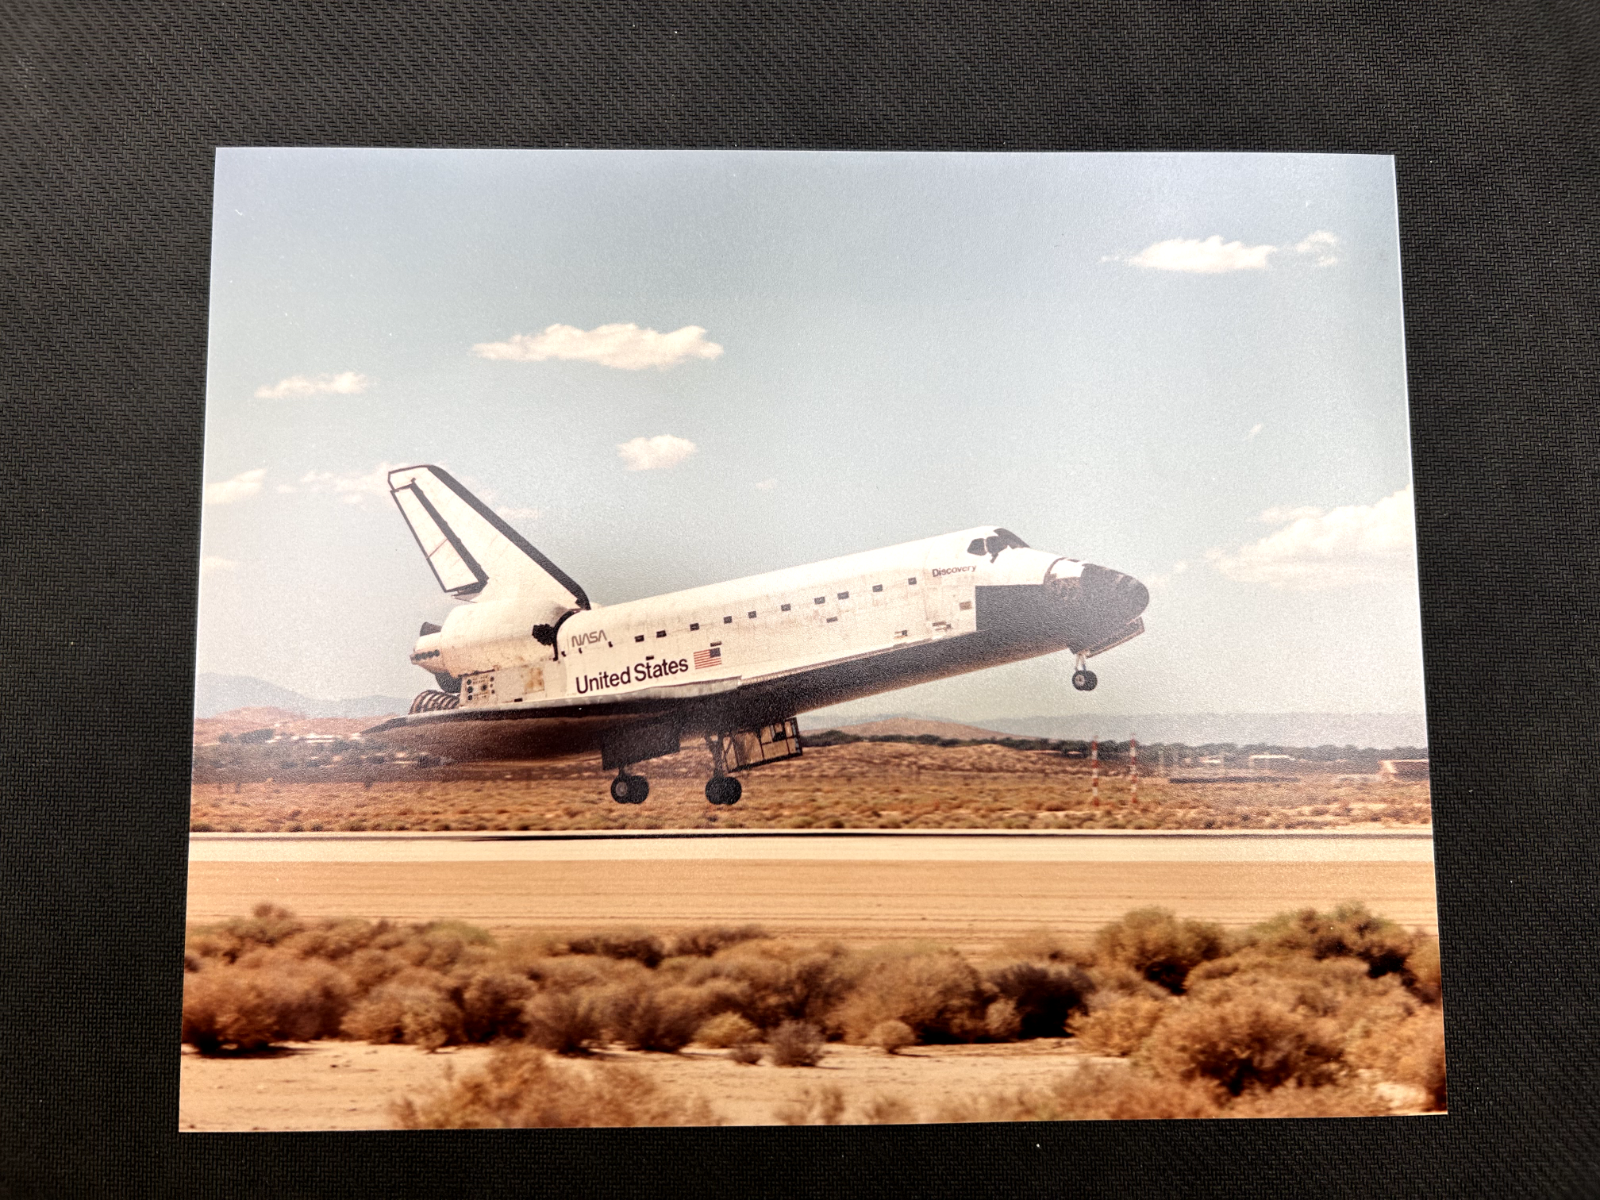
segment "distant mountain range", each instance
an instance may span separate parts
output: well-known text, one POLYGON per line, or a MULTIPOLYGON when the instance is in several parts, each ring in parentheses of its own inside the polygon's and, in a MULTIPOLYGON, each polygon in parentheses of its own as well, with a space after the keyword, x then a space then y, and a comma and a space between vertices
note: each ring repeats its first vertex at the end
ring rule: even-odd
POLYGON ((412 700, 378 695, 339 700, 327 700, 310 697, 253 677, 200 673, 197 677, 195 712, 196 718, 208 718, 240 708, 277 708, 311 717, 366 718, 407 712, 412 700))
MULTIPOLYGON (((947 721, 913 718, 891 718, 852 725, 824 725, 820 728, 831 728, 863 738, 878 736, 913 737, 929 735, 941 738, 965 740, 981 740, 1007 736, 1006 731, 978 727, 947 721)), ((807 726, 808 731, 817 731, 807 726)))
MULTIPOLYGON (((977 729, 1024 736, 1079 740, 1096 736, 1121 742, 1134 734, 1141 742, 1158 743, 1311 746, 1328 745, 1367 748, 1426 747, 1426 722, 1421 714, 1264 713, 1205 714, 1065 715, 1018 718, 974 718, 964 723, 977 729)), ((411 699, 376 695, 335 701, 310 697, 253 677, 200 673, 197 678, 195 716, 203 718, 242 708, 273 707, 314 717, 366 718, 408 712, 411 699)), ((882 713, 865 717, 872 722, 952 724, 949 719, 912 713, 882 713)), ((808 714, 799 719, 804 731, 861 726, 863 718, 827 720, 808 714)))
MULTIPOLYGON (((1420 714, 1262 713, 1210 714, 1142 714, 1126 715, 1080 714, 1018 718, 973 718, 970 725, 1014 735, 1084 741, 1094 736, 1123 742, 1131 735, 1146 743, 1269 745, 1308 747, 1327 745, 1366 748, 1427 747, 1426 719, 1420 714)), ((803 715, 799 720, 803 731, 849 727, 855 732, 863 722, 857 717, 845 723, 803 715)), ((875 724, 941 721, 919 714, 894 713, 867 718, 875 724)))

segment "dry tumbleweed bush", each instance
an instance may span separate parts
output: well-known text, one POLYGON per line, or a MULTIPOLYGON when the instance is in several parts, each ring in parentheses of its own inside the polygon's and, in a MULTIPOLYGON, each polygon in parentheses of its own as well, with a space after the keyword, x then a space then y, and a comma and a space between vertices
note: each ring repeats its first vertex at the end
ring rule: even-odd
MULTIPOLYGON (((745 1065, 816 1066, 831 1039, 876 1046, 891 1054, 914 1044, 1062 1039, 1063 1048, 1124 1058, 1117 1074, 1073 1072, 1052 1084, 952 1102, 938 1113, 915 1112, 898 1100, 849 1110, 841 1121, 1071 1119, 1079 1116, 1336 1115, 1386 1111, 1373 1087, 1400 1083, 1442 1109, 1446 1095, 1438 942, 1355 906, 1292 913, 1231 933, 1160 910, 1135 911, 1081 943, 1040 931, 977 960, 943 947, 918 944, 860 949, 766 937, 753 927, 715 927, 662 935, 642 930, 528 934, 498 942, 482 930, 450 921, 408 926, 356 920, 302 921, 279 907, 262 904, 248 917, 192 930, 186 949, 182 1039, 204 1054, 247 1053, 285 1042, 340 1037, 421 1047, 508 1041, 532 1056, 474 1083, 481 1122, 511 1121, 495 1080, 535 1075, 576 1094, 591 1090, 613 1108, 616 1123, 653 1122, 675 1104, 616 1075, 549 1065, 537 1052, 586 1057, 615 1046, 672 1054, 698 1043, 745 1065), (623 1113, 624 1094, 643 1107, 623 1113)), ((440 1108, 417 1102, 407 1120, 466 1120, 467 1091, 440 1108)), ((816 1094, 803 1120, 823 1119, 832 1109, 816 1094)), ((576 1121, 554 1109, 515 1120, 576 1121)))

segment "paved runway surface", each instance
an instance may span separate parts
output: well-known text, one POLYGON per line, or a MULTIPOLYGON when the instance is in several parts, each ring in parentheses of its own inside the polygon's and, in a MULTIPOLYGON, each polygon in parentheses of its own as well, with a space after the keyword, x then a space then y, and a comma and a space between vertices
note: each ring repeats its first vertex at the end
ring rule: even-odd
POLYGON ((242 914, 264 899, 285 905, 303 916, 354 916, 400 920, 457 919, 499 930, 640 925, 660 931, 694 924, 756 921, 779 933, 860 941, 919 936, 975 947, 1046 925, 1065 932, 1093 929, 1133 908, 1155 904, 1192 916, 1241 926, 1287 909, 1357 900, 1406 925, 1436 930, 1431 840, 1426 834, 1385 832, 1336 835, 986 835, 751 836, 717 837, 611 836, 199 835, 191 841, 189 920, 203 923, 242 914))
POLYGON ((1085 862, 1092 861, 1228 861, 1331 862, 1386 861, 1432 862, 1432 838, 1427 831, 1093 831, 941 832, 843 831, 791 832, 620 831, 574 833, 197 834, 191 837, 190 862, 312 862, 663 861, 708 860, 1085 862))

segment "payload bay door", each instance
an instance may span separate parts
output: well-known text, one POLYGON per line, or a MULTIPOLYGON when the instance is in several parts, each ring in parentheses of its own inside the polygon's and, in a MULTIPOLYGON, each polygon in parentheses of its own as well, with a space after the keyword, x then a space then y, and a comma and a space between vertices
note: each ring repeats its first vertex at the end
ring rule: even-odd
POLYGON ((784 721, 735 732, 729 738, 733 761, 730 770, 744 770, 761 764, 800 757, 802 750, 797 721, 792 717, 784 721))
POLYGON ((976 631, 975 592, 976 571, 934 567, 924 571, 921 584, 929 636, 935 639, 976 631))

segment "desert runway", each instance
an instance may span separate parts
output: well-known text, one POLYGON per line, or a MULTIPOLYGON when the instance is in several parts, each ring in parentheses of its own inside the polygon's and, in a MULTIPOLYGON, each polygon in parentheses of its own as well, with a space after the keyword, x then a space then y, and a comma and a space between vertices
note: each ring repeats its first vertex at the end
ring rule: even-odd
POLYGON ((1284 910, 1358 900, 1391 919, 1433 932, 1437 929, 1431 838, 1426 830, 1334 833, 810 834, 707 836, 659 835, 198 835, 192 838, 188 884, 189 921, 204 923, 242 914, 261 901, 280 903, 304 917, 351 916, 409 921, 458 919, 498 931, 639 925, 658 930, 708 923, 759 922, 775 933, 858 941, 918 937, 977 947, 1045 926, 1064 931, 1088 931, 1140 906, 1161 905, 1186 916, 1243 926, 1284 910))

